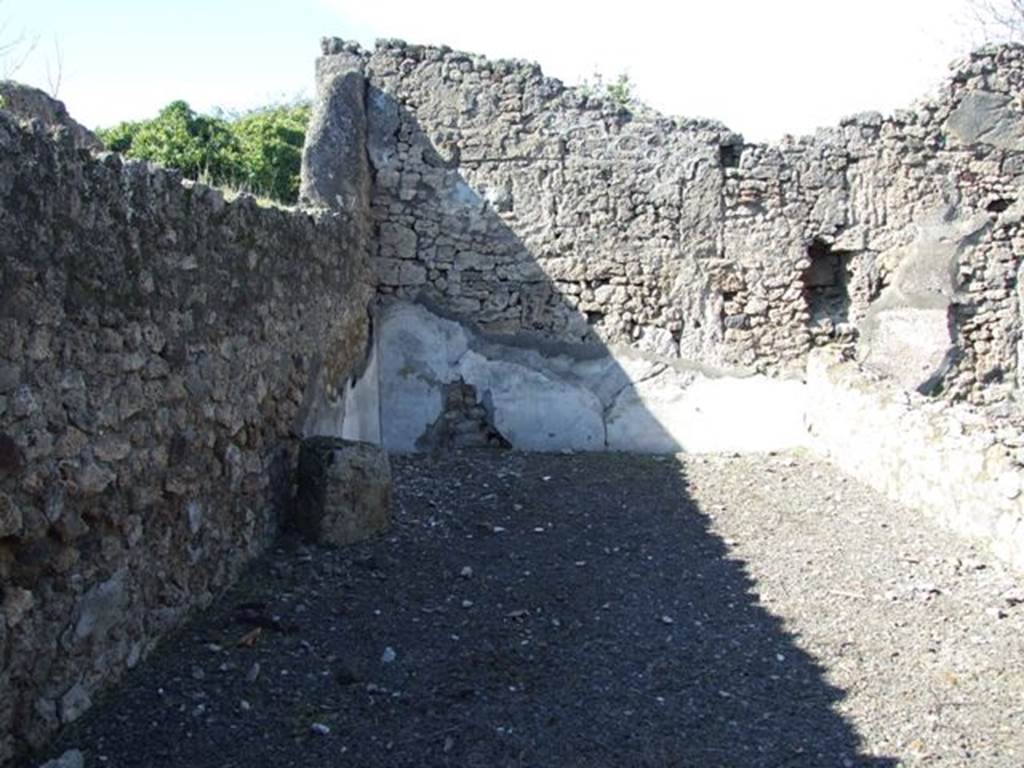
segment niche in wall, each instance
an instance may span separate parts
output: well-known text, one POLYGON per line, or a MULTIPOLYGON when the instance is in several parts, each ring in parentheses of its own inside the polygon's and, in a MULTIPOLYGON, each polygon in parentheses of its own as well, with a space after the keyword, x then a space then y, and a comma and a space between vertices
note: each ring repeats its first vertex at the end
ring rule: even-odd
POLYGON ((736 143, 731 144, 723 144, 719 146, 719 159, 723 168, 739 168, 743 148, 742 144, 736 143))
POLYGON ((849 288, 850 278, 849 263, 851 253, 844 251, 833 250, 829 244, 819 239, 814 239, 808 247, 809 265, 802 275, 803 291, 808 310, 808 324, 814 344, 819 345, 842 339, 851 331, 850 320, 851 301, 849 288))

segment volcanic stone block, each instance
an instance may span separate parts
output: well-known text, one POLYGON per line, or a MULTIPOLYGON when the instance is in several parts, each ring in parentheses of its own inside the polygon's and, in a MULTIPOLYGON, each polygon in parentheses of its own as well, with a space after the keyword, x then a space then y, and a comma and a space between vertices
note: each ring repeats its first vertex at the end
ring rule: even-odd
POLYGON ((301 170, 300 198, 315 205, 349 211, 365 210, 369 203, 370 187, 370 172, 367 155, 366 82, 360 57, 350 52, 319 59, 317 65, 317 94, 307 133, 301 170))
POLYGON ((958 143, 963 146, 972 146, 980 143, 989 144, 1003 149, 1019 150, 1022 145, 1021 114, 1014 104, 1014 100, 1010 95, 982 90, 976 90, 965 93, 957 106, 950 114, 945 127, 954 143, 958 143))
POLYGON ((373 444, 330 437, 315 437, 304 440, 300 451, 298 477, 297 523, 300 530, 310 541, 325 545, 342 546, 362 540, 387 529, 390 524, 391 476, 389 463, 385 452, 373 444))

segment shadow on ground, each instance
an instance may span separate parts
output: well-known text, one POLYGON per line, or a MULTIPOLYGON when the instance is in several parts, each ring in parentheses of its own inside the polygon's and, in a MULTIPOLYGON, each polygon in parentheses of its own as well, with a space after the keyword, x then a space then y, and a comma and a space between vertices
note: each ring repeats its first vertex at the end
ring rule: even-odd
POLYGON ((341 551, 319 550, 288 542, 257 564, 244 582, 164 646, 55 744, 54 753, 74 747, 87 751, 90 766, 553 766, 890 766, 895 761, 862 756, 857 734, 832 708, 844 693, 828 684, 815 660, 797 647, 779 620, 759 605, 754 585, 688 497, 685 467, 674 459, 613 454, 541 455, 510 452, 464 452, 442 458, 396 458, 396 527, 391 535, 341 551))

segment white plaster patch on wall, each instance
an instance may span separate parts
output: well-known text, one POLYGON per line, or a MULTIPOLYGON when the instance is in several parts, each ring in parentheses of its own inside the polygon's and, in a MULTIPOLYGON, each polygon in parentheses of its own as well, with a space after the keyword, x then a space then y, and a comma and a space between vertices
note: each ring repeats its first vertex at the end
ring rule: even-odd
POLYGON ((805 387, 801 381, 772 379, 764 376, 714 378, 701 376, 687 385, 680 381, 677 372, 669 370, 653 378, 629 387, 617 399, 608 416, 608 444, 610 449, 629 451, 706 453, 711 452, 752 452, 794 449, 806 445, 807 439, 804 417, 805 387))
POLYGON ((367 364, 361 376, 347 386, 344 399, 344 420, 341 427, 341 437, 348 440, 368 442, 381 445, 380 397, 378 341, 376 335, 372 340, 372 346, 367 364))
POLYGON ((583 387, 516 363, 489 359, 470 351, 460 362, 458 373, 484 395, 493 411, 494 426, 514 448, 535 451, 582 450, 604 450, 606 445, 602 403, 596 395, 583 387))
POLYGON ((808 416, 811 449, 862 481, 902 503, 929 511, 939 522, 955 532, 988 543, 996 555, 1018 567, 1024 567, 1024 507, 1019 470, 977 414, 968 410, 908 393, 880 379, 870 379, 852 363, 838 362, 826 352, 811 356, 808 369, 808 416))
MULTIPOLYGON (((423 448, 423 438, 442 414, 444 387, 458 380, 472 386, 491 416, 494 427, 514 448, 537 451, 580 450, 614 450, 634 452, 691 452, 784 450, 806 445, 802 382, 761 377, 718 376, 646 359, 626 350, 577 359, 563 352, 549 354, 491 342, 475 344, 473 334, 457 322, 438 317, 423 306, 395 303, 383 309, 379 318, 379 402, 383 446, 393 452, 413 452, 423 448)), ((356 408, 348 418, 359 418, 356 408)), ((368 389, 364 380, 356 388, 368 389)))
POLYGON ((456 323, 437 317, 422 307, 408 304, 390 306, 382 312, 378 322, 379 378, 379 392, 381 420, 380 433, 383 446, 388 450, 401 453, 417 451, 417 441, 440 416, 443 406, 442 387, 455 379, 455 364, 468 349, 468 341, 464 330, 456 323))

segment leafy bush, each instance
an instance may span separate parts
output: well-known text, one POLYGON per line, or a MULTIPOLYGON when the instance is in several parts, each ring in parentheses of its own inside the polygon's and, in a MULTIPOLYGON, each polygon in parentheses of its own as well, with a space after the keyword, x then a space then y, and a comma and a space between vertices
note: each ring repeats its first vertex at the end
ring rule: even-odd
POLYGON ((242 116, 230 124, 237 143, 238 158, 241 169, 245 176, 244 181, 245 186, 284 201, 295 201, 298 197, 302 149, 311 111, 309 104, 297 104, 253 111, 242 116))
POLYGON ((125 154, 131 149, 135 137, 143 123, 126 121, 118 124, 108 129, 100 129, 95 132, 107 149, 125 154))
POLYGON ((641 105, 633 93, 634 85, 628 74, 624 72, 620 73, 614 81, 606 82, 603 75, 597 71, 589 78, 584 78, 579 86, 579 91, 588 96, 609 98, 618 105, 627 109, 632 109, 641 105))
POLYGON ((617 78, 614 82, 606 85, 606 89, 607 93, 614 101, 623 106, 628 106, 634 100, 633 93, 633 85, 627 73, 623 72, 617 78))
POLYGON ((106 147, 132 157, 148 160, 180 170, 186 176, 263 195, 282 202, 291 203, 297 201, 302 148, 310 114, 309 104, 277 105, 251 111, 229 119, 195 113, 185 101, 175 101, 168 105, 152 120, 125 122, 97 132, 106 147))

